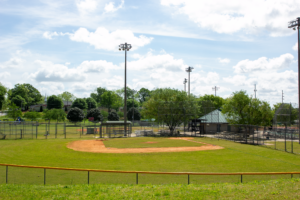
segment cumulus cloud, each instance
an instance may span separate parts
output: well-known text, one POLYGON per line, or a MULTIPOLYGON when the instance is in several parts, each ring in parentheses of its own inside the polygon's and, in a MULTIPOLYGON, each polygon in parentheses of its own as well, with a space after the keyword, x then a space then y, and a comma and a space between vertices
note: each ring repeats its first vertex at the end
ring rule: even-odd
POLYGON ((92 93, 90 92, 94 91, 94 89, 102 85, 103 84, 91 82, 86 82, 84 83, 77 83, 73 84, 72 89, 73 87, 73 91, 78 92, 88 92, 92 93))
POLYGON ((48 32, 44 32, 43 35, 44 38, 49 39, 51 40, 53 36, 57 36, 60 35, 56 32, 51 32, 53 33, 48 32))
POLYGON ((112 62, 108 62, 104 60, 98 60, 96 61, 86 61, 82 62, 78 68, 78 70, 79 70, 85 73, 100 73, 107 72, 112 69, 116 69, 120 68, 118 66, 113 64, 112 62))
POLYGON ((110 2, 107 4, 106 4, 104 9, 106 13, 113 12, 114 12, 122 8, 124 4, 124 0, 122 0, 121 4, 117 7, 115 7, 114 2, 110 2))
POLYGON ((18 57, 14 57, 9 60, 1 64, 0 62, 0 68, 4 69, 6 68, 10 68, 19 69, 23 67, 24 60, 22 58, 18 57))
POLYGON ((69 69, 67 66, 59 64, 54 64, 51 62, 38 60, 34 63, 39 67, 37 71, 29 76, 38 82, 71 82, 84 81, 86 77, 81 73, 82 72, 75 69, 69 69))
POLYGON ((223 58, 218 58, 219 62, 223 64, 227 64, 230 63, 230 59, 226 58, 222 59, 223 58))
POLYGON ((289 67, 292 62, 294 58, 294 56, 288 53, 280 56, 280 57, 269 59, 265 57, 262 57, 256 60, 251 61, 251 60, 246 59, 239 62, 233 67, 235 73, 249 73, 258 71, 271 70, 276 70, 285 68, 289 67))
POLYGON ((80 0, 76 2, 76 5, 78 10, 81 14, 85 14, 95 11, 97 7, 97 1, 95 0, 80 0))
POLYGON ((243 75, 236 75, 232 77, 231 76, 229 77, 224 77, 223 79, 224 81, 232 84, 236 86, 243 86, 247 85, 245 81, 246 81, 247 77, 243 75))
POLYGON ((4 73, 0 73, 0 80, 6 79, 6 78, 10 77, 11 74, 8 72, 2 72, 4 73))
POLYGON ((234 1, 214 0, 206 1, 184 0, 161 0, 161 4, 165 6, 173 7, 181 14, 187 15, 189 19, 197 24, 201 27, 212 30, 218 33, 224 33, 229 34, 244 30, 249 33, 255 32, 258 30, 268 30, 271 36, 279 36, 291 34, 290 30, 286 26, 288 21, 294 18, 295 20, 300 7, 300 1, 296 0, 270 0, 234 1))
POLYGON ((298 51, 298 41, 293 47, 292 49, 295 51, 298 51))
POLYGON ((128 30, 118 30, 111 32, 109 32, 106 28, 102 27, 98 27, 95 32, 90 32, 85 28, 79 28, 74 34, 70 34, 70 39, 74 41, 81 42, 85 42, 90 44, 91 45, 95 46, 96 49, 102 49, 110 51, 118 51, 119 47, 119 45, 124 43, 124 41, 132 45, 132 50, 134 50, 140 47, 144 46, 148 44, 152 41, 153 38, 151 38, 141 35, 137 37, 134 35, 132 31, 128 30))
POLYGON ((171 55, 166 53, 158 55, 155 55, 151 52, 149 52, 144 56, 136 54, 135 57, 139 59, 135 61, 128 62, 128 68, 134 70, 154 70, 158 72, 157 70, 176 71, 184 71, 184 69, 189 66, 187 66, 182 59, 176 59, 171 55))

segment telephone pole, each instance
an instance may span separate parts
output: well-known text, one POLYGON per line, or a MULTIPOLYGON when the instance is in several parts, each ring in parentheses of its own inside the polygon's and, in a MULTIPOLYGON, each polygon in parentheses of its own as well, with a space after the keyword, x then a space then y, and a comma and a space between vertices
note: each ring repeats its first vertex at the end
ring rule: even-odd
POLYGON ((215 91, 215 97, 216 95, 216 91, 219 90, 219 87, 216 86, 211 89, 215 91))
POLYGON ((256 92, 257 92, 256 88, 256 84, 254 84, 255 90, 254 88, 255 96, 255 100, 256 98, 256 92))

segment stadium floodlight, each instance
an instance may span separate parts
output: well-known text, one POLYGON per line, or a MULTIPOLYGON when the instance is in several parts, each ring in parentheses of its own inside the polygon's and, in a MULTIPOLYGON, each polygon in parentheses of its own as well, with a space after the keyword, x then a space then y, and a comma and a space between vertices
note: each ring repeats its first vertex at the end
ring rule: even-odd
POLYGON ((127 61, 127 51, 128 51, 132 48, 131 44, 130 44, 124 43, 126 44, 120 44, 119 47, 120 52, 121 50, 125 51, 125 73, 124 77, 125 75, 124 86, 124 111, 123 109, 124 113, 124 135, 127 136, 127 98, 126 91, 127 93, 126 86, 126 77, 127 79, 126 75, 127 61))
POLYGON ((221 88, 216 86, 211 89, 215 91, 215 97, 216 95, 216 91, 220 89, 221 88))
POLYGON ((190 67, 186 68, 186 72, 188 72, 189 74, 189 78, 188 81, 189 79, 188 88, 188 95, 190 96, 190 71, 191 73, 194 68, 189 66, 190 67))
POLYGON ((184 90, 186 93, 186 87, 187 79, 185 77, 183 82, 184 86, 184 90))
MULTIPOLYGON (((293 30, 296 30, 296 26, 298 30, 298 106, 300 106, 300 47, 299 49, 300 31, 299 33, 300 29, 300 17, 299 17, 295 20, 291 20, 293 21, 288 22, 288 28, 293 28, 293 30)), ((299 129, 299 145, 300 143, 300 127, 299 129)))

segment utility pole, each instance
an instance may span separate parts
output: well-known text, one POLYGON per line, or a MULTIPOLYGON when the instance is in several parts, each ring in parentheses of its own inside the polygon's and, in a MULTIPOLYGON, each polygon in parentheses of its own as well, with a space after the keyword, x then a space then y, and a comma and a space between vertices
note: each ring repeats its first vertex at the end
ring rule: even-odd
POLYGON ((184 90, 186 93, 186 87, 187 79, 185 77, 183 82, 184 86, 184 90))
POLYGON ((219 87, 216 86, 211 89, 215 91, 215 97, 216 95, 216 91, 219 90, 219 87))
POLYGON ((282 92, 282 103, 283 105, 284 96, 283 89, 282 92))
POLYGON ((256 92, 257 92, 256 88, 256 84, 254 84, 255 90, 254 88, 255 96, 255 100, 256 98, 256 92))

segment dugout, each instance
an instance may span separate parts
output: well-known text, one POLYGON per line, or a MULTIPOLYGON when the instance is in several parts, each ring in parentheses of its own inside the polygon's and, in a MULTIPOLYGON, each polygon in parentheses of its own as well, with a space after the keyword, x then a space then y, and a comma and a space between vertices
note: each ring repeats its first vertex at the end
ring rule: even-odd
POLYGON ((105 135, 110 138, 119 137, 131 137, 132 129, 132 123, 129 121, 127 121, 126 125, 124 121, 106 121, 101 124, 102 128, 101 128, 103 132, 102 131, 102 135, 105 135), (126 126, 126 134, 125 131, 125 124, 126 126))

